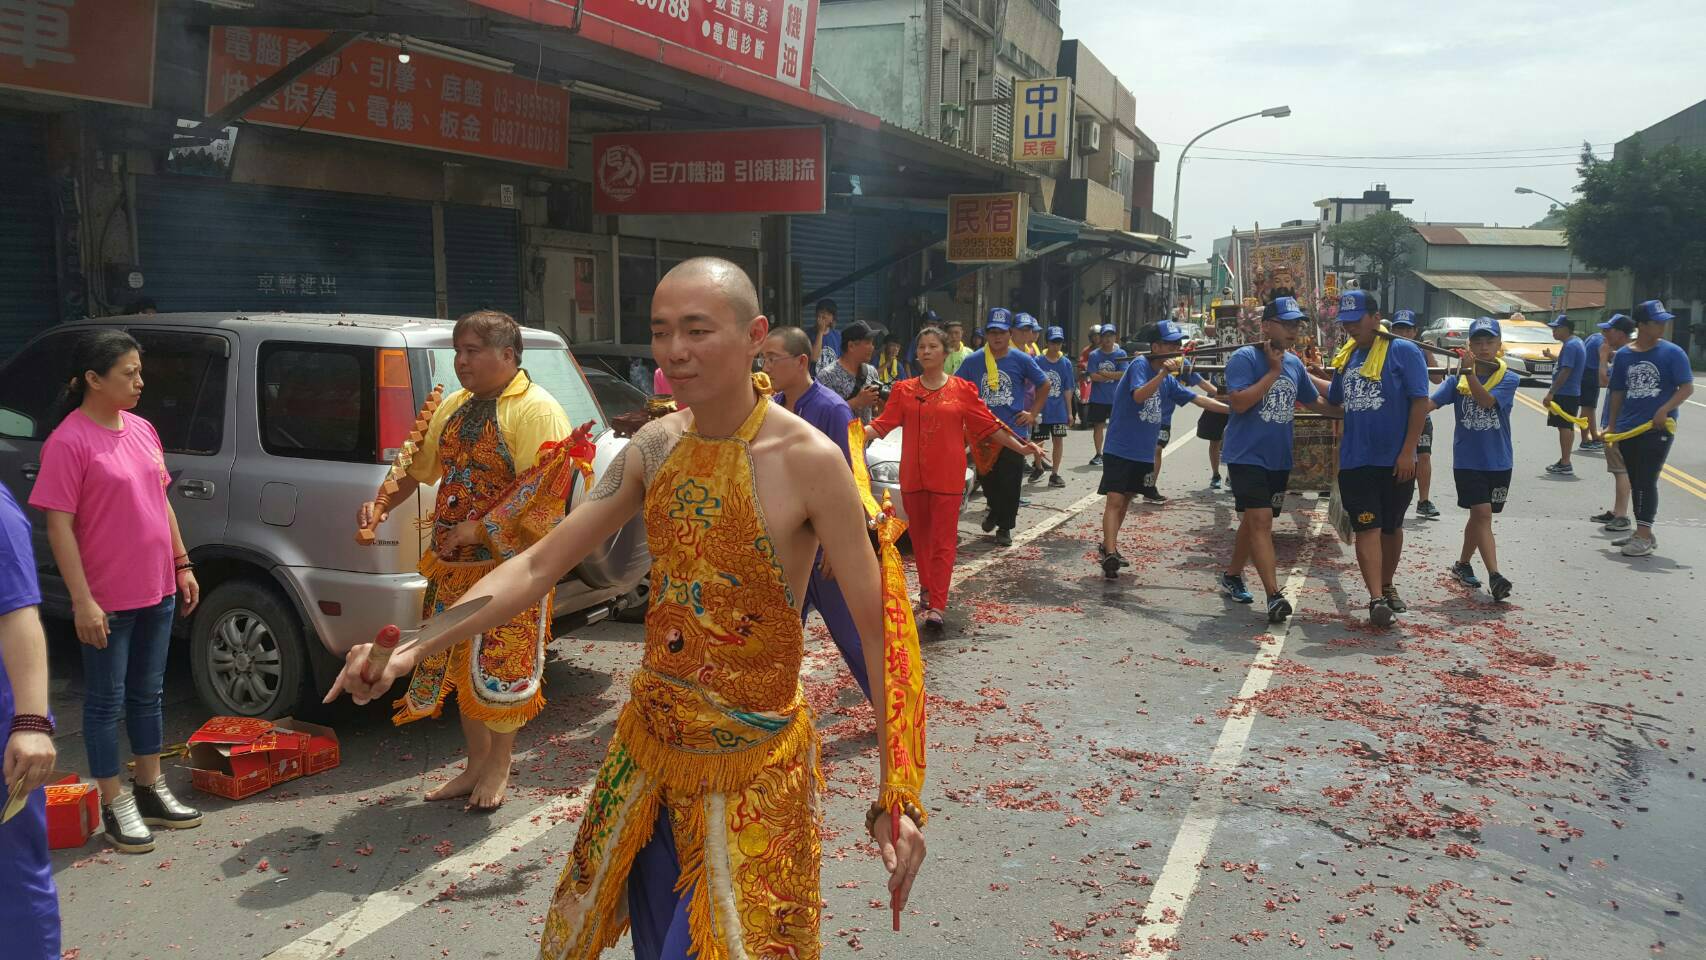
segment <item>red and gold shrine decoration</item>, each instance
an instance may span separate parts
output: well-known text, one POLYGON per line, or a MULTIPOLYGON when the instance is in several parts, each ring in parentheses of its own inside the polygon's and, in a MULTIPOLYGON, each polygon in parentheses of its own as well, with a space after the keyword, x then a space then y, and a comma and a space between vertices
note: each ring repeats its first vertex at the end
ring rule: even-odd
POLYGON ((948 202, 948 261, 960 263, 988 263, 1017 261, 1026 248, 1029 201, 1025 193, 950 195, 948 202))
MULTIPOLYGON (((244 121, 561 169, 568 167, 568 91, 494 69, 413 51, 409 63, 398 62, 398 47, 364 39, 354 42, 242 115, 244 121)), ((213 27, 210 34, 205 112, 212 115, 326 37, 325 31, 265 28, 213 27)))
POLYGON ((602 134, 593 137, 594 211, 598 214, 816 214, 825 210, 827 170, 824 130, 820 125, 709 131, 602 134))
POLYGON ((866 443, 862 422, 854 418, 848 429, 854 478, 878 541, 884 622, 884 673, 881 679, 885 695, 887 772, 880 789, 880 802, 891 811, 906 804, 924 810, 921 796, 926 776, 925 737, 925 672, 905 574, 896 543, 906 529, 906 522, 898 518, 885 493, 885 502, 879 505, 874 498, 864 458, 866 443))
POLYGON ((117 3, 94 0, 0 0, 0 86, 143 107, 152 107, 157 5, 155 0, 127 0, 117 3))
POLYGON ((583 0, 473 0, 477 4, 538 23, 566 27, 575 25, 578 7, 583 18, 603 20, 697 52, 800 89, 811 89, 811 62, 819 0, 583 0))

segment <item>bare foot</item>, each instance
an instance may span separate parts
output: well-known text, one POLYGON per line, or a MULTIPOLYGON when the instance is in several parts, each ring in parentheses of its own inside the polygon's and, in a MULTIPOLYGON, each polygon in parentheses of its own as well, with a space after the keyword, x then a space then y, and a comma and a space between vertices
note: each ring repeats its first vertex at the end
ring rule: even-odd
POLYGON ((473 792, 479 780, 479 772, 475 764, 470 762, 465 770, 456 777, 426 793, 425 800, 435 801, 465 797, 473 792))
POLYGON ((507 760, 496 765, 496 768, 485 772, 480 776, 469 797, 465 810, 484 813, 494 811, 503 805, 506 799, 507 785, 510 774, 510 764, 507 760))

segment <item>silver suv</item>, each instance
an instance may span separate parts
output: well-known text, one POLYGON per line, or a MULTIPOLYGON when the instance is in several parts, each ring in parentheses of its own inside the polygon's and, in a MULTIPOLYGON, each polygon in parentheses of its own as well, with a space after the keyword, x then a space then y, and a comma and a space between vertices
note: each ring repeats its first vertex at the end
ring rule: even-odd
MULTIPOLYGON (((383 625, 417 623, 426 581, 415 571, 428 539, 418 523, 432 512, 433 487, 393 511, 375 546, 359 546, 354 540, 356 507, 373 495, 432 385, 456 389, 450 322, 389 316, 201 313, 151 315, 57 325, 30 342, 0 370, 0 476, 21 504, 28 500, 72 345, 87 330, 120 325, 143 345, 145 390, 137 412, 156 426, 173 482, 169 492, 202 587, 203 602, 187 624, 195 688, 209 711, 278 718, 319 697, 352 645, 370 639, 383 625)), ((555 593, 556 615, 594 615, 640 596, 650 560, 638 517, 561 581, 555 593)), ((574 424, 594 421, 600 472, 628 442, 616 436, 562 338, 543 330, 524 328, 524 369, 561 404, 574 424)), ((53 563, 41 515, 30 511, 46 612, 69 617, 69 597, 53 563)), ((570 503, 587 495, 577 479, 570 503)))

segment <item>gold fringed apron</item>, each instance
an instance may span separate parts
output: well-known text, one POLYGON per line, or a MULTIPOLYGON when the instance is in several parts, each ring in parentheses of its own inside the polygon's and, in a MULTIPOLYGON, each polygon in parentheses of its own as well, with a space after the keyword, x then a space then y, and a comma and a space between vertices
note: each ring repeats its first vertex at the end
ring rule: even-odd
POLYGON ((670 816, 681 871, 676 890, 688 895, 692 951, 698 960, 819 957, 819 835, 817 735, 799 683, 803 641, 800 617, 757 500, 748 445, 762 425, 770 401, 761 394, 752 413, 731 439, 707 438, 688 430, 650 483, 644 509, 653 564, 644 658, 581 822, 573 854, 559 881, 542 937, 541 956, 547 960, 589 960, 616 942, 628 926, 627 885, 634 858, 650 839, 660 808, 670 816))

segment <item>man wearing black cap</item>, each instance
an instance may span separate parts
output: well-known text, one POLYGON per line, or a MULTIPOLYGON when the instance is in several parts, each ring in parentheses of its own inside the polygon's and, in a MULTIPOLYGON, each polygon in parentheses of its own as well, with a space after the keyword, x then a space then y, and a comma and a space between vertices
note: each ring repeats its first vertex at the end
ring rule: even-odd
POLYGON ((1546 324, 1552 329, 1555 340, 1560 343, 1558 364, 1543 404, 1548 411, 1548 424, 1558 430, 1561 455, 1558 462, 1546 468, 1548 474, 1560 476, 1573 476, 1571 457, 1581 404, 1581 383, 1586 364, 1586 355, 1583 341, 1575 335, 1572 322, 1566 314, 1559 314, 1546 324))
POLYGON ((1344 419, 1338 478, 1339 503, 1351 519, 1359 567, 1369 593, 1368 612, 1372 624, 1384 627, 1407 608, 1395 588, 1394 579, 1404 543, 1403 520, 1414 494, 1416 450, 1428 411, 1430 382, 1422 350, 1408 340, 1387 335, 1381 330, 1378 299, 1361 289, 1347 291, 1339 301, 1338 323, 1348 338, 1333 359, 1335 372, 1327 400, 1344 419))
POLYGON ((874 352, 874 343, 871 332, 863 322, 856 321, 840 332, 841 355, 837 362, 818 370, 818 381, 842 398, 863 422, 870 423, 880 395, 880 384, 876 369, 869 362, 874 352))
MULTIPOLYGON (((1628 471, 1618 447, 1606 442, 1603 446, 1607 470, 1614 478, 1614 504, 1612 509, 1589 518, 1600 525, 1603 531, 1624 534, 1621 538, 1612 541, 1613 546, 1621 547, 1632 538, 1633 525, 1629 510, 1631 492, 1628 471)), ((1607 393, 1614 356, 1633 340, 1637 330, 1636 322, 1620 312, 1598 325, 1603 339, 1600 348, 1600 362, 1597 374, 1600 389, 1607 393)), ((1610 405, 1608 396, 1599 409, 1597 421, 1602 434, 1610 429, 1610 405)))
POLYGON ((1694 393, 1693 374, 1686 352, 1663 336, 1664 328, 1674 317, 1659 300, 1648 300, 1636 306, 1637 340, 1615 356, 1609 381, 1612 430, 1606 440, 1617 445, 1629 472, 1636 525, 1634 536, 1621 547, 1625 557, 1651 556, 1657 545, 1653 530, 1658 504, 1658 482, 1674 438, 1681 406, 1694 393))

